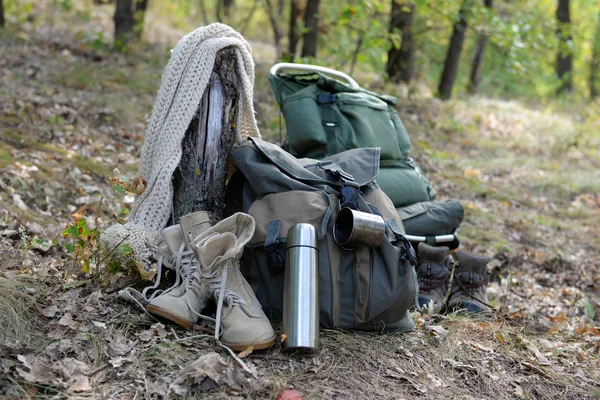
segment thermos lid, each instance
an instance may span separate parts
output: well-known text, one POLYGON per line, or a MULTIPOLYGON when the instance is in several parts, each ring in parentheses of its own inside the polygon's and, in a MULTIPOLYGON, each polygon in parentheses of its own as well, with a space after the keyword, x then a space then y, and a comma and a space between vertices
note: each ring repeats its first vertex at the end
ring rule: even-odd
POLYGON ((288 237, 287 247, 305 246, 310 247, 317 248, 317 243, 318 237, 316 229, 310 224, 305 223, 301 223, 293 226, 289 229, 287 239, 288 237))

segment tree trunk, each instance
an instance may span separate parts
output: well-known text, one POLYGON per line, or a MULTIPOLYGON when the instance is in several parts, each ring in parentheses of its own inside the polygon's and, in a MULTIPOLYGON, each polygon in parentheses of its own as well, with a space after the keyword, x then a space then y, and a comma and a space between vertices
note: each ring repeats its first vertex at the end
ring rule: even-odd
POLYGON ((4 27, 5 25, 4 9, 3 4, 3 0, 0 0, 0 28, 4 27))
POLYGON ((135 4, 134 21, 135 24, 134 29, 134 36, 136 40, 141 39, 144 23, 144 18, 146 10, 147 10, 148 0, 136 0, 135 4))
POLYGON ((274 44, 276 51, 276 57, 278 60, 281 59, 282 52, 280 44, 281 39, 283 35, 280 30, 279 24, 275 8, 270 0, 265 0, 267 8, 267 13, 272 27, 274 44))
POLYGON ((396 30, 401 31, 402 37, 401 45, 399 49, 394 46, 389 50, 386 71, 391 81, 396 83, 400 81, 407 83, 412 79, 414 69, 415 49, 412 33, 412 27, 415 7, 415 3, 401 2, 398 0, 392 0, 392 8, 389 32, 396 30))
POLYGON ((572 38, 570 20, 569 0, 558 0, 557 10, 556 14, 557 20, 558 48, 558 52, 556 64, 556 72, 558 77, 561 81, 561 84, 557 91, 557 94, 572 91, 572 49, 571 44, 572 38))
POLYGON ((318 16, 320 0, 307 0, 306 9, 304 19, 304 23, 306 31, 303 34, 303 40, 302 57, 316 57, 317 54, 319 29, 319 16, 318 16))
POLYGON ((288 37, 288 52, 292 62, 294 59, 296 54, 297 44, 299 39, 298 35, 297 22, 299 15, 299 11, 298 7, 297 0, 291 0, 290 11, 290 15, 288 37))
MULTIPOLYGON (((483 56, 486 45, 487 44, 488 36, 486 33, 481 33, 478 38, 475 51, 475 55, 473 61, 470 76, 470 81, 468 89, 470 93, 476 93, 481 80, 481 76, 483 61, 483 56)), ((491 9, 493 6, 493 0, 484 0, 484 4, 486 8, 491 9)))
POLYGON ((224 12, 225 17, 228 18, 231 16, 232 7, 234 6, 235 2, 235 0, 223 0, 224 12))
POLYGON ((458 73, 459 62, 467 27, 466 12, 467 14, 468 1, 464 1, 459 12, 459 19, 454 25, 453 31, 448 49, 443 71, 440 82, 439 89, 439 97, 444 100, 449 99, 458 73))
POLYGON ((133 0, 116 0, 116 6, 115 13, 113 18, 115 31, 115 44, 118 48, 124 45, 132 38, 135 22, 133 8, 133 0))
POLYGON ((592 60, 590 63, 590 96, 592 100, 599 96, 600 96, 600 12, 598 15, 598 21, 596 25, 596 34, 594 37, 594 41, 592 44, 592 60))
POLYGON ((182 144, 183 150, 181 161, 173 176, 174 195, 173 200, 173 211, 170 224, 177 224, 181 216, 197 211, 208 211, 212 222, 216 222, 224 218, 225 214, 226 183, 228 171, 228 156, 235 139, 235 124, 238 111, 239 89, 241 82, 237 74, 237 60, 236 51, 232 48, 225 48, 217 53, 210 82, 204 93, 196 113, 186 133, 182 144))
POLYGON ((199 0, 199 4, 200 12, 201 12, 204 25, 208 25, 209 24, 207 10, 206 11, 206 6, 204 0, 199 0))
POLYGON ((122 47, 128 43, 131 39, 140 39, 142 34, 144 14, 147 7, 147 0, 116 0, 116 6, 115 13, 113 18, 115 31, 115 45, 118 47, 122 47))

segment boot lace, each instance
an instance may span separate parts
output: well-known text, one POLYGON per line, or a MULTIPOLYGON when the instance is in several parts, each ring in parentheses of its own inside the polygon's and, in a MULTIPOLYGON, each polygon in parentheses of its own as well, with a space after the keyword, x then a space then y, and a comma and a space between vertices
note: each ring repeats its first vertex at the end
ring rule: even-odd
POLYGON ((432 277, 431 265, 432 264, 428 263, 427 270, 427 274, 421 276, 419 280, 419 289, 423 291, 429 291, 437 288, 441 286, 447 282, 451 276, 451 272, 447 269, 443 276, 437 277, 432 277))
POLYGON ((209 290, 217 300, 217 309, 215 318, 210 320, 215 321, 215 338, 218 340, 221 334, 221 318, 223 306, 226 301, 228 305, 246 305, 247 303, 242 299, 238 293, 226 288, 227 282, 227 267, 217 268, 209 272, 201 272, 201 277, 207 281, 209 290))
MULTIPOLYGON (((141 292, 131 287, 124 288, 121 293, 130 300, 135 302, 139 307, 146 311, 144 304, 150 303, 155 297, 172 289, 177 286, 178 282, 171 287, 165 290, 158 289, 161 282, 163 267, 169 269, 173 269, 174 267, 172 262, 174 257, 169 258, 161 255, 158 260, 157 265, 157 276, 154 284, 150 286, 145 287, 141 292)), ((177 279, 179 279, 178 275, 177 279)))
MULTIPOLYGON (((467 284, 460 277, 456 277, 459 288, 459 291, 466 295, 470 298, 488 307, 493 310, 496 310, 491 305, 483 301, 476 296, 476 292, 484 285, 487 285, 487 279, 481 279, 477 282, 473 282, 472 278, 467 284)), ((468 273, 471 279, 473 273, 473 272, 468 273)))

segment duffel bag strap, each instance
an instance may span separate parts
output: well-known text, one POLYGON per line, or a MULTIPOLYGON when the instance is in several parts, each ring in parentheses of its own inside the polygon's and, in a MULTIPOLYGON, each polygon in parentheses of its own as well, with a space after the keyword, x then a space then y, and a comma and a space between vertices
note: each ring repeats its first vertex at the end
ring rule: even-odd
POLYGON ((279 236, 282 220, 271 220, 268 224, 267 233, 264 245, 264 251, 267 256, 267 261, 268 267, 271 272, 278 272, 284 269, 284 259, 279 250, 279 245, 280 243, 279 236))
POLYGON ((417 261, 415 252, 412 246, 405 236, 401 232, 400 228, 394 219, 390 219, 386 221, 386 224, 391 231, 403 244, 408 254, 409 261, 411 265, 410 271, 413 276, 413 279, 415 291, 415 305, 417 310, 421 310, 420 304, 418 298, 419 289, 419 285, 417 276, 416 271, 416 267, 417 261))
POLYGON ((404 247, 407 252, 409 261, 413 266, 417 264, 416 256, 415 252, 412 246, 406 237, 402 233, 400 228, 394 219, 390 219, 386 221, 386 224, 392 233, 402 242, 404 247))
POLYGON ((323 126, 327 136, 327 141, 328 153, 333 154, 339 153, 342 149, 338 148, 336 137, 337 134, 336 129, 339 125, 339 121, 336 121, 334 108, 337 100, 337 95, 324 92, 317 94, 317 104, 320 106, 323 126))

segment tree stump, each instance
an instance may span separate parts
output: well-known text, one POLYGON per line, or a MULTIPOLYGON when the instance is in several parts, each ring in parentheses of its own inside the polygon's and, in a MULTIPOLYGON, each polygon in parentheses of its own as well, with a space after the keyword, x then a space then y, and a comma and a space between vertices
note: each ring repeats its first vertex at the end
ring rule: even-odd
POLYGON ((236 139, 235 126, 237 119, 240 82, 237 72, 237 56, 234 48, 229 47, 218 51, 210 81, 201 100, 196 113, 186 132, 182 145, 182 157, 180 163, 173 176, 174 193, 172 214, 169 225, 178 223, 181 216, 198 211, 208 211, 212 224, 224 218, 227 173, 229 153, 236 139))

